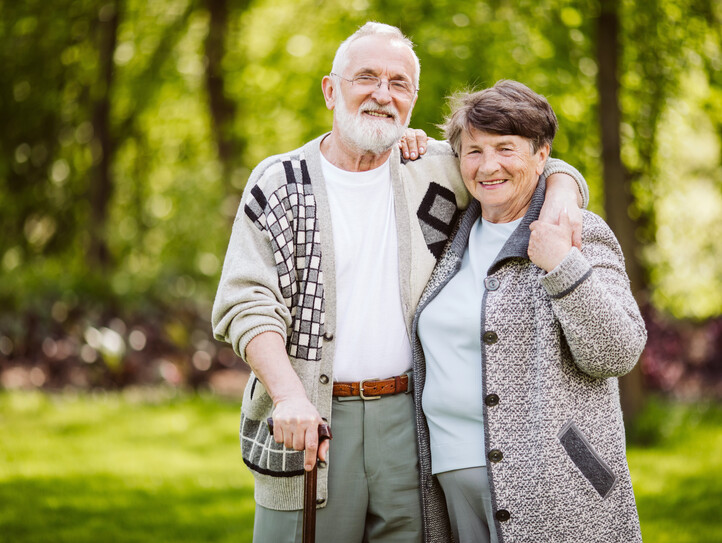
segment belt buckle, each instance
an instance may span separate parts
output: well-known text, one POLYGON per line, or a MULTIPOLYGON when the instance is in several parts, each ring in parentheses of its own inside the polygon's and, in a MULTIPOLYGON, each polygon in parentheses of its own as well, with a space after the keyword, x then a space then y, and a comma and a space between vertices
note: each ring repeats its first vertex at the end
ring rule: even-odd
POLYGON ((359 382, 359 395, 361 399, 366 400, 376 400, 381 398, 381 396, 379 395, 373 396, 369 396, 365 395, 364 390, 364 386, 367 381, 375 381, 378 379, 364 379, 359 382))

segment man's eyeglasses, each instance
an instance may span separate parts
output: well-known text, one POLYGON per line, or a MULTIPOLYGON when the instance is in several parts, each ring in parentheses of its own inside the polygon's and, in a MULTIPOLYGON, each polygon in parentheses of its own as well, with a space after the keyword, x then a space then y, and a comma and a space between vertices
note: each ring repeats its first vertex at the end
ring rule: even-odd
POLYGON ((359 75, 349 79, 334 73, 329 74, 349 82, 353 85, 357 85, 361 89, 369 90, 380 88, 383 83, 386 83, 391 94, 399 98, 411 98, 417 90, 414 85, 407 81, 401 80, 391 80, 385 81, 376 76, 368 75, 359 75))

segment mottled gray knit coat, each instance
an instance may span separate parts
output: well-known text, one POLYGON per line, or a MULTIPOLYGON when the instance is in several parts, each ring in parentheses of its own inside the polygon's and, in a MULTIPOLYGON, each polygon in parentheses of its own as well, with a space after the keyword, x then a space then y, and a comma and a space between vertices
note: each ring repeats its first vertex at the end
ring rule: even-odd
MULTIPOLYGON (((638 360, 646 340, 646 331, 637 304, 632 296, 620 246, 606 223, 598 215, 583 211, 583 250, 573 249, 557 268, 547 274, 528 260, 529 225, 537 219, 543 202, 544 180, 540 181, 528 211, 490 268, 481 307, 481 360, 483 381, 485 446, 496 529, 501 543, 581 543, 604 542, 631 543, 641 541, 638 517, 625 453, 625 436, 616 377, 629 372, 638 360)), ((419 314, 459 269, 471 228, 480 215, 480 204, 474 200, 461 218, 458 230, 443 254, 419 303, 413 326, 415 389, 426 541, 436 543, 452 540, 444 498, 438 481, 432 476, 428 429, 421 407, 426 372, 423 351, 416 332, 419 314)))

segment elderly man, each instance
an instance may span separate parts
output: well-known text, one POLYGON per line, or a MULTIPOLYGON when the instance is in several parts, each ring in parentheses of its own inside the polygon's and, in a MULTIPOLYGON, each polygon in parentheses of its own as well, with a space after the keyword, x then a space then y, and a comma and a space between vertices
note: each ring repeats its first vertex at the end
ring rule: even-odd
MULTIPOLYGON (((243 397, 240 434, 243 459, 255 476, 256 511, 254 541, 300 542, 304 472, 319 462, 317 540, 325 542, 414 542, 423 537, 411 372, 412 360, 409 331, 416 305, 460 211, 470 201, 459 173, 457 160, 448 144, 431 141, 424 157, 414 162, 402 160, 397 146, 416 102, 420 68, 412 44, 397 28, 369 22, 339 46, 331 74, 323 78, 322 87, 326 105, 334 113, 332 131, 293 151, 266 159, 251 173, 234 226, 213 311, 214 336, 229 342, 253 370, 243 397), (318 445, 317 428, 324 419, 333 426, 334 442, 318 445), (272 436, 265 421, 272 416, 275 424, 272 436)), ((545 173, 566 172, 575 176, 553 175, 549 181, 548 215, 556 217, 560 208, 576 206, 580 190, 584 194, 587 186, 574 168, 552 160, 545 173)), ((427 526, 425 540, 433 538, 427 526)))

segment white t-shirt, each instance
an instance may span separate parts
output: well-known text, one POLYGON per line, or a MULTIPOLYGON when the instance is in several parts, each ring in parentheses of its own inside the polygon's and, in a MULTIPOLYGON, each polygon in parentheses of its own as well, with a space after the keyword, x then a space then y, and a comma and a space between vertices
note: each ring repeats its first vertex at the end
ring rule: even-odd
POLYGON ((507 223, 490 223, 480 218, 472 228, 460 269, 420 314, 417 331, 424 350, 426 365, 426 377, 422 400, 422 405, 429 427, 433 474, 442 472, 485 465, 481 357, 481 304, 485 289, 484 282, 489 268, 507 240, 523 219, 507 223))
POLYGON ((337 168, 322 156, 322 166, 331 214, 335 259, 336 287, 336 314, 334 381, 349 381, 396 376, 408 371, 412 365, 412 353, 403 315, 399 281, 397 234, 389 162, 373 170, 361 172, 350 172, 337 168))

